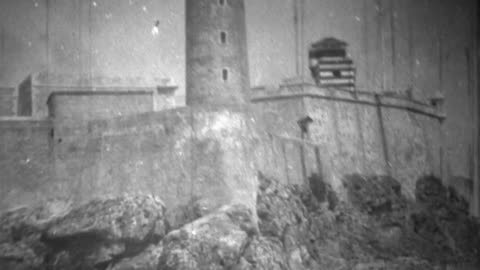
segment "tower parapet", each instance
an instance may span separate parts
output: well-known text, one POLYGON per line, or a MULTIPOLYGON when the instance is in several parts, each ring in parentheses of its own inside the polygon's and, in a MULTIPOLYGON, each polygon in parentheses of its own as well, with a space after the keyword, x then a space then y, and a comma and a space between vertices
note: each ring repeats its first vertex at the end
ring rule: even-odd
POLYGON ((186 0, 186 102, 187 106, 198 105, 242 105, 248 101, 249 81, 247 43, 246 39, 245 6, 243 0, 186 0))

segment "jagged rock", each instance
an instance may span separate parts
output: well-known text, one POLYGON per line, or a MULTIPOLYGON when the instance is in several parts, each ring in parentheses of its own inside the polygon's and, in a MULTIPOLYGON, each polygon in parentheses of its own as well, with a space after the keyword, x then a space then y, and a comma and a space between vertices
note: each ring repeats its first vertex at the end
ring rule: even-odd
POLYGON ((46 233, 47 239, 59 239, 73 237, 77 235, 94 235, 104 239, 116 241, 117 240, 142 241, 148 236, 156 236, 161 237, 165 234, 166 228, 164 217, 164 205, 160 200, 147 196, 141 196, 129 197, 128 196, 118 198, 102 200, 95 200, 73 210, 50 226, 46 233))
POLYGON ((23 240, 27 238, 34 238, 38 237, 40 232, 46 227, 50 218, 40 219, 38 217, 38 213, 43 211, 41 208, 27 208, 23 208, 15 209, 2 214, 0 217, 0 243, 6 243, 17 242, 23 240))
MULTIPOLYGON (((260 189, 258 195, 259 230, 270 241, 262 243, 259 249, 265 258, 285 258, 286 263, 280 264, 287 269, 410 269, 437 269, 447 264, 453 265, 452 270, 463 259, 477 257, 473 253, 457 248, 457 252, 440 247, 436 242, 458 243, 456 239, 476 243, 464 233, 455 233, 450 230, 456 226, 458 230, 466 232, 467 217, 461 218, 465 205, 456 201, 455 197, 438 187, 434 187, 416 203, 408 201, 402 194, 400 184, 392 177, 351 175, 343 179, 347 201, 328 200, 329 192, 333 192, 326 183, 316 183, 323 180, 318 177, 311 177, 309 187, 288 187, 280 185, 275 181, 260 177, 260 189), (443 201, 443 204, 450 205, 449 200, 454 200, 450 207, 444 206, 437 211, 427 211, 442 204, 432 202, 432 198, 443 201), (423 227, 414 227, 416 217, 421 217, 423 227), (431 231, 436 232, 436 240, 428 236, 431 231), (443 219, 452 221, 451 226, 444 222, 438 222, 443 219)), ((255 269, 249 261, 245 259, 241 269, 255 269)), ((472 234, 479 232, 479 228, 469 224, 472 234)), ((420 180, 419 185, 426 189, 432 182, 424 183, 420 180)), ((330 198, 336 198, 334 193, 330 198)))
POLYGON ((240 205, 233 205, 231 206, 226 206, 179 229, 171 232, 167 235, 163 241, 164 247, 164 252, 160 258, 159 269, 166 270, 173 270, 180 269, 185 270, 192 269, 229 269, 237 264, 250 239, 256 232, 256 226, 251 212, 246 206, 240 205))
POLYGON ((283 186, 274 180, 261 176, 257 196, 258 225, 251 209, 242 205, 228 205, 212 212, 194 200, 187 212, 171 214, 186 217, 183 221, 194 220, 170 232, 163 204, 157 199, 147 196, 126 196, 113 199, 97 200, 67 212, 23 208, 0 215, 0 270, 50 270, 65 269, 98 270, 179 270, 200 269, 263 270, 269 269, 292 270, 334 269, 343 270, 392 269, 397 270, 478 269, 480 244, 480 225, 468 216, 468 205, 452 191, 444 188, 436 178, 428 177, 419 180, 417 184, 417 202, 412 202, 405 199, 396 180, 389 177, 369 177, 354 175, 344 177, 346 201, 340 201, 333 190, 319 177, 312 177, 308 186, 283 186))
POLYGON ((419 258, 412 258, 407 257, 395 259, 391 261, 379 260, 366 263, 359 263, 354 266, 353 270, 382 270, 386 269, 391 270, 432 270, 437 269, 427 261, 418 259, 419 258))
POLYGON ((377 176, 367 177, 357 174, 355 175, 348 175, 344 177, 343 182, 346 188, 350 205, 365 213, 379 217, 383 214, 390 215, 404 212, 407 202, 405 198, 401 193, 401 185, 394 179, 388 176, 377 176))
POLYGON ((261 234, 265 236, 276 237, 285 241, 289 241, 289 238, 296 238, 294 234, 298 233, 298 230, 291 230, 295 228, 301 229, 301 226, 306 224, 307 210, 300 197, 294 193, 291 189, 282 187, 276 182, 264 177, 260 177, 260 189, 257 198, 257 214, 259 218, 259 227, 261 234))
POLYGON ((262 237, 255 237, 249 244, 244 253, 242 259, 241 257, 240 263, 236 266, 235 270, 266 270, 273 269, 286 270, 290 269, 288 266, 288 262, 284 255, 283 247, 281 242, 278 239, 274 238, 265 237, 261 236, 262 237))
POLYGON ((260 179, 260 186, 257 198, 257 210, 259 218, 259 229, 262 235, 257 242, 252 243, 252 249, 257 252, 250 252, 257 256, 244 257, 249 263, 247 269, 257 269, 253 262, 259 261, 260 269, 339 269, 346 263, 335 252, 335 248, 330 247, 328 242, 324 242, 322 238, 325 234, 321 227, 331 221, 332 217, 328 208, 336 208, 336 202, 329 207, 328 193, 329 187, 326 183, 317 184, 310 182, 310 186, 323 187, 316 190, 317 194, 313 193, 310 187, 287 187, 261 175, 260 179), (278 268, 268 268, 275 264, 278 268), (332 250, 333 254, 327 254, 332 250), (320 247, 325 247, 325 251, 320 247), (321 216, 322 218, 314 219, 321 216), (318 198, 322 198, 320 202, 318 198))
POLYGON ((205 198, 193 197, 186 204, 175 209, 167 209, 167 219, 172 228, 176 229, 184 225, 202 217, 206 215, 211 212, 215 205, 213 205, 212 201, 206 200, 205 198))
POLYGON ((453 189, 448 189, 443 186, 440 180, 433 177, 425 177, 417 181, 416 195, 418 199, 415 211, 411 215, 413 230, 431 243, 437 246, 444 251, 444 256, 448 256, 450 261, 458 262, 459 260, 465 262, 470 258, 477 258, 472 263, 480 263, 480 226, 468 214, 468 203, 461 198, 453 189))
POLYGON ((310 198, 315 198, 315 200, 311 200, 311 199, 307 201, 303 200, 306 205, 309 210, 313 210, 319 206, 315 205, 312 205, 312 203, 318 202, 322 204, 326 204, 329 210, 334 210, 337 205, 339 201, 338 196, 330 185, 324 182, 322 177, 318 174, 312 174, 309 178, 309 189, 303 191, 304 196, 307 195, 307 200, 310 196, 310 198), (309 208, 308 206, 313 206, 309 208))
POLYGON ((126 196, 118 198, 92 201, 80 207, 73 210, 63 217, 52 223, 44 234, 42 240, 50 246, 54 251, 48 262, 52 269, 61 269, 67 266, 71 269, 91 269, 102 268, 115 263, 126 257, 131 257, 141 252, 150 244, 157 244, 167 232, 167 226, 164 213, 165 209, 163 203, 154 197, 146 196, 126 196))
POLYGON ((159 259, 163 251, 163 243, 161 242, 156 245, 151 245, 145 250, 143 252, 132 258, 126 258, 121 261, 110 269, 109 270, 158 270, 159 259))
POLYGON ((23 242, 18 243, 6 243, 0 244, 0 269, 40 269, 40 268, 44 262, 43 257, 38 254, 39 250, 37 250, 27 243, 23 242))
POLYGON ((48 221, 52 218, 44 216, 41 208, 19 208, 5 213, 0 216, 0 269, 39 269, 44 262, 44 256, 50 249, 40 241, 42 231, 47 227, 48 221))

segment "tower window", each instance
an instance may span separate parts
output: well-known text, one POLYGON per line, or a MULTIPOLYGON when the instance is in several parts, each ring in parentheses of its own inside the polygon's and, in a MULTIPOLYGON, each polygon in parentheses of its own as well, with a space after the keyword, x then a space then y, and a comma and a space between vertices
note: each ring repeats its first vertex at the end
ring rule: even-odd
POLYGON ((223 6, 224 4, 225 6, 225 1, 227 0, 219 0, 219 4, 223 6))
POLYGON ((222 77, 224 81, 227 81, 228 79, 228 70, 227 69, 223 69, 222 72, 222 77))
POLYGON ((220 39, 222 44, 226 44, 227 40, 227 33, 225 32, 221 32, 220 35, 220 39))

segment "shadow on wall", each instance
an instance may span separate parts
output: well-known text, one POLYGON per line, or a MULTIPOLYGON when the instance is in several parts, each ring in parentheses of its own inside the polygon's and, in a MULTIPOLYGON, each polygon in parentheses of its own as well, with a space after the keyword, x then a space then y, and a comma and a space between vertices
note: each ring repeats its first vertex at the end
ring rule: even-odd
POLYGON ((456 191, 457 194, 461 197, 469 202, 473 202, 473 195, 474 183, 472 179, 470 178, 465 177, 461 176, 451 176, 449 182, 449 188, 456 191))
POLYGON ((32 78, 33 77, 29 76, 19 85, 18 89, 17 110, 17 115, 20 116, 32 116, 32 104, 33 106, 32 99, 32 78))
POLYGON ((312 192, 312 195, 316 198, 318 202, 323 203, 327 203, 329 210, 334 210, 338 202, 338 198, 336 194, 330 185, 324 181, 323 177, 319 174, 313 173, 308 179, 309 186, 312 192))

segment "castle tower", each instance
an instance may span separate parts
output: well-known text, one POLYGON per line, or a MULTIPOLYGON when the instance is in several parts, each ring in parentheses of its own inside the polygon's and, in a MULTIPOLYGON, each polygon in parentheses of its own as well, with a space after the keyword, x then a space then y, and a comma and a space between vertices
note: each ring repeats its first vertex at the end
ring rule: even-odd
POLYGON ((186 0, 186 102, 187 106, 200 105, 242 105, 248 101, 249 79, 245 16, 245 6, 243 0, 186 0))

